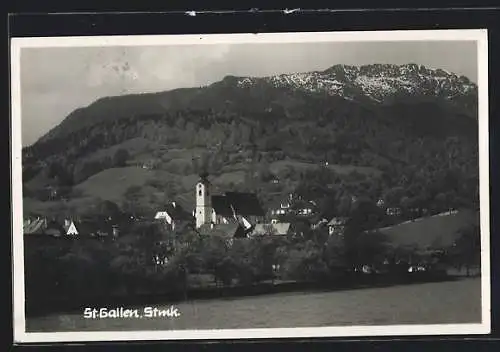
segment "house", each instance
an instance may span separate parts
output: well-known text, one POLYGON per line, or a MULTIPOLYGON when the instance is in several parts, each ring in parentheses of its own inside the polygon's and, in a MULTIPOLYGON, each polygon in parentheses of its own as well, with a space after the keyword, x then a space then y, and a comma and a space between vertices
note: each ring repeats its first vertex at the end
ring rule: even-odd
POLYGON ((292 205, 294 200, 294 196, 291 192, 286 198, 279 202, 270 210, 270 214, 272 221, 277 222, 281 216, 286 215, 292 212, 292 205))
POLYGON ((156 213, 154 219, 166 222, 170 226, 173 231, 183 225, 190 223, 194 220, 193 216, 182 207, 181 205, 174 201, 167 205, 161 210, 156 213))
POLYGON ((274 236, 286 236, 292 234, 292 228, 291 223, 273 223, 269 224, 257 224, 249 236, 265 235, 274 236))
POLYGON ((146 160, 141 163, 138 163, 137 166, 141 167, 143 169, 151 170, 156 168, 156 164, 154 160, 146 160))
POLYGON ((215 224, 203 224, 198 230, 199 234, 203 236, 218 236, 224 240, 228 246, 232 245, 235 239, 248 237, 247 231, 242 225, 237 223, 223 224, 215 224))
POLYGON ((270 215, 273 218, 277 218, 284 215, 288 214, 291 211, 289 203, 280 203, 280 205, 272 209, 271 208, 270 215))
POLYGON ((334 234, 338 235, 343 234, 348 219, 345 217, 334 217, 329 221, 327 225, 328 227, 328 231, 329 235, 334 235, 334 234))
POLYGON ((44 234, 45 229, 47 226, 47 219, 45 218, 41 218, 37 217, 39 218, 25 220, 23 226, 23 233, 26 235, 37 235, 44 234))
POLYGON ((313 201, 306 201, 302 200, 302 201, 297 202, 292 206, 295 210, 296 215, 301 216, 309 216, 313 215, 316 208, 316 203, 313 201))
POLYGON ((235 223, 242 224, 245 229, 249 229, 256 224, 263 221, 265 213, 255 193, 231 192, 227 192, 223 195, 212 195, 211 185, 207 178, 208 174, 202 174, 199 181, 196 185, 196 208, 193 214, 196 220, 196 229, 207 224, 226 224, 235 223))
POLYGON ((326 219, 324 218, 320 220, 316 223, 314 225, 313 223, 311 227, 314 231, 314 229, 322 228, 324 226, 328 226, 329 221, 326 219))
POLYGON ((42 218, 30 219, 26 219, 23 224, 23 233, 26 235, 47 235, 57 237, 64 235, 66 232, 63 226, 58 223, 55 219, 48 220, 48 219, 44 217, 42 218))
POLYGON ((307 206, 302 208, 297 209, 297 215, 306 216, 311 215, 313 211, 313 208, 307 206))
POLYGON ((65 234, 68 235, 73 236, 78 235, 78 231, 74 222, 72 221, 74 220, 66 219, 65 220, 64 226, 65 234))
POLYGON ((386 215, 391 216, 400 216, 402 213, 401 208, 395 207, 390 207, 386 209, 386 215))

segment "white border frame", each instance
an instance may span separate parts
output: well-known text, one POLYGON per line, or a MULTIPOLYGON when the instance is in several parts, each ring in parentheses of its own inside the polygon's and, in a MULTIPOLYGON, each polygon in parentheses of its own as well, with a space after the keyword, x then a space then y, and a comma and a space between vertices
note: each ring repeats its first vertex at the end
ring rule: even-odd
POLYGON ((490 304, 490 238, 489 183, 488 74, 488 54, 487 30, 434 30, 338 32, 290 33, 186 35, 62 37, 11 38, 11 132, 12 208, 13 282, 14 342, 19 343, 106 341, 239 339, 331 337, 439 335, 452 335, 489 334, 491 329, 490 304), (20 53, 22 48, 36 47, 149 46, 239 43, 288 43, 311 42, 354 42, 423 41, 473 41, 477 41, 478 69, 479 145, 481 256, 482 324, 408 325, 329 327, 251 329, 151 331, 96 332, 73 332, 29 333, 25 331, 23 237, 22 232, 23 214, 22 185, 20 181, 22 176, 21 112, 20 99, 20 53))

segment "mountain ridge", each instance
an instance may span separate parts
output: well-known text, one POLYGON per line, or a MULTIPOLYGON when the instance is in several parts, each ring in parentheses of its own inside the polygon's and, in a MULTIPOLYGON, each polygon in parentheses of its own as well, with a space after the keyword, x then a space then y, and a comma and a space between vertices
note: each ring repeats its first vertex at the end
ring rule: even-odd
POLYGON ((477 109, 477 85, 465 77, 439 69, 431 69, 415 64, 398 65, 388 64, 372 64, 359 66, 345 65, 334 65, 322 71, 282 74, 260 77, 237 76, 229 75, 218 81, 203 87, 181 88, 151 93, 142 93, 102 97, 85 107, 77 108, 59 124, 38 140, 42 142, 72 129, 69 125, 73 124, 76 129, 96 122, 97 118, 107 119, 146 114, 156 114, 168 111, 174 111, 193 108, 210 109, 225 109, 241 100, 241 95, 250 92, 248 99, 267 101, 267 105, 293 100, 297 94, 327 95, 323 98, 336 97, 365 104, 391 104, 395 101, 403 99, 434 99, 450 108, 461 110, 466 114, 474 116, 477 109), (104 110, 89 121, 83 121, 94 115, 93 110, 104 110), (125 107, 120 109, 119 104, 125 107))

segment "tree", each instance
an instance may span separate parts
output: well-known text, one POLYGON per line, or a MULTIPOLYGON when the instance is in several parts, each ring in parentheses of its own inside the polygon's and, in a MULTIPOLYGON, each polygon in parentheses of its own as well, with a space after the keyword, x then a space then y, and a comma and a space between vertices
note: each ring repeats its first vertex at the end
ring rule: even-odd
POLYGON ((133 185, 128 188, 127 189, 124 194, 125 201, 125 205, 128 211, 134 215, 138 215, 136 214, 140 211, 139 201, 141 194, 141 187, 136 185, 133 185))
POLYGON ((328 276, 328 267, 323 258, 321 249, 312 241, 308 241, 304 243, 300 243, 292 247, 286 260, 283 265, 283 273, 285 278, 302 281, 314 281, 324 279, 328 276))
POLYGON ((338 215, 343 216, 347 216, 350 214, 352 206, 352 202, 351 198, 347 195, 342 195, 344 196, 339 197, 337 203, 337 209, 338 215))
POLYGON ((201 245, 195 250, 200 259, 203 272, 213 275, 215 284, 217 285, 221 282, 227 281, 226 273, 227 266, 227 262, 223 265, 221 263, 227 259, 227 247, 223 237, 215 235, 204 238, 201 245))
POLYGON ((116 203, 113 202, 108 200, 104 200, 99 206, 99 213, 104 216, 108 216, 112 218, 112 219, 116 219, 120 217, 122 213, 119 207, 116 203))
POLYGON ((130 156, 128 151, 125 149, 118 149, 114 155, 113 158, 113 162, 114 166, 119 167, 121 167, 126 166, 126 162, 127 162, 130 156))
POLYGON ((352 206, 349 220, 347 224, 348 228, 354 226, 359 227, 359 230, 370 230, 378 227, 378 226, 384 219, 384 211, 377 206, 374 202, 368 199, 358 199, 352 206))
POLYGON ((447 208, 447 197, 445 193, 443 192, 441 192, 437 194, 434 199, 437 210, 443 210, 447 208))
POLYGON ((400 186, 399 186, 391 188, 387 191, 384 197, 384 199, 389 206, 398 206, 401 199, 404 195, 404 188, 400 186))
POLYGON ((466 275, 469 276, 471 267, 480 266, 481 253, 480 230, 478 225, 474 224, 463 228, 459 230, 457 240, 449 251, 452 260, 458 268, 464 267, 466 270, 466 275))
POLYGON ((382 233, 370 231, 383 221, 384 217, 383 211, 372 202, 367 200, 359 200, 355 205, 347 222, 344 234, 344 242, 346 259, 352 269, 359 268, 363 265, 371 265, 376 263, 383 256, 386 249, 387 240, 382 233))
POLYGON ((329 270, 331 276, 335 277, 341 275, 346 272, 347 267, 348 263, 346 261, 345 245, 342 236, 330 236, 328 240, 325 244, 323 252, 323 258, 329 270))

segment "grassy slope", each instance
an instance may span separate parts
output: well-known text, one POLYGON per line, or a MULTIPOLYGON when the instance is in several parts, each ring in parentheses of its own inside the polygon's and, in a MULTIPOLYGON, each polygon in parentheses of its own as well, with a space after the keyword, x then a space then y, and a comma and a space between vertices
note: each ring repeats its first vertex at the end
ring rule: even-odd
POLYGON ((128 188, 132 186, 138 186, 143 187, 154 175, 153 171, 136 167, 126 167, 122 168, 113 168, 105 170, 91 177, 80 184, 75 188, 83 192, 83 195, 99 197, 103 199, 114 201, 120 201, 128 188))
MULTIPOLYGON (((348 165, 329 165, 328 168, 333 171, 339 174, 348 174, 354 171, 364 174, 369 175, 379 175, 380 171, 375 168, 371 167, 356 166, 348 165)), ((283 160, 274 162, 270 166, 270 170, 274 173, 278 173, 287 167, 292 167, 298 169, 304 169, 308 168, 317 167, 317 164, 303 162, 291 160, 283 160)))
MULTIPOLYGON (((80 203, 85 204, 90 203, 89 199, 96 198, 122 203, 127 189, 132 186, 141 186, 141 202, 150 202, 152 198, 173 198, 161 188, 150 187, 147 182, 154 179, 163 182, 173 182, 179 190, 178 198, 186 204, 194 204, 192 191, 199 175, 192 173, 192 159, 204 153, 207 149, 197 148, 188 149, 169 146, 163 146, 143 138, 134 138, 109 148, 100 150, 85 157, 84 161, 97 160, 107 156, 113 157, 117 150, 121 148, 128 150, 131 156, 127 167, 106 169, 92 176, 74 188, 82 192, 82 197, 70 200, 70 204, 75 204, 78 208, 80 203), (160 162, 160 170, 150 170, 139 168, 136 164, 156 158, 160 162), (185 175, 186 169, 190 169, 191 174, 185 175), (154 157, 153 150, 157 151, 154 157)), ((218 188, 219 192, 223 192, 229 184, 242 185, 245 181, 245 172, 249 169, 250 165, 244 162, 233 162, 222 167, 212 179, 213 186, 218 188)), ((25 199, 25 211, 43 213, 64 207, 62 201, 46 202, 41 202, 30 199, 25 199)), ((270 163, 270 170, 274 173, 278 173, 288 167, 299 169, 317 167, 317 164, 310 163, 293 160, 283 160, 270 163)), ((369 175, 375 175, 379 173, 377 169, 369 167, 330 165, 329 168, 341 174, 345 174, 354 170, 369 175)), ((30 188, 39 189, 54 182, 40 173, 27 183, 30 188)))
POLYGON ((47 201, 43 202, 35 199, 25 197, 23 200, 23 216, 34 215, 34 214, 44 216, 60 215, 65 212, 72 213, 78 213, 79 210, 85 209, 91 207, 95 202, 95 198, 91 197, 84 197, 72 199, 66 202, 62 201, 47 201))
POLYGON ((25 184, 28 189, 37 190, 43 189, 47 186, 56 185, 56 184, 55 180, 53 180, 47 177, 44 172, 39 172, 36 176, 31 179, 25 184))
POLYGON ((395 243, 399 245, 408 246, 416 245, 422 248, 439 244, 445 245, 449 245, 453 243, 459 230, 465 226, 471 225, 478 221, 478 213, 470 210, 462 210, 454 214, 448 215, 440 215, 418 219, 413 222, 407 222, 379 230, 388 236, 395 243), (435 242, 435 238, 440 238, 440 243, 435 242))

